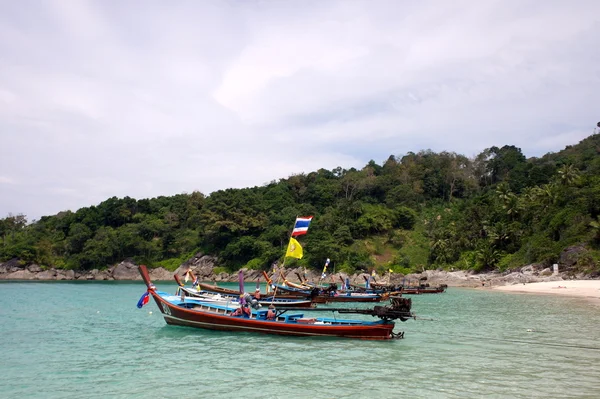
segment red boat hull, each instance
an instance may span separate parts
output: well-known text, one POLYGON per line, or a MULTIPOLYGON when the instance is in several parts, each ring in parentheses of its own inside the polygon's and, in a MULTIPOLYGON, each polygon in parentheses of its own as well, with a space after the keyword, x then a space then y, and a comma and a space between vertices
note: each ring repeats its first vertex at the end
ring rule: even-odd
POLYGON ((355 338, 373 340, 383 340, 392 338, 392 332, 395 324, 393 322, 370 325, 341 325, 337 326, 295 323, 289 323, 257 320, 185 309, 174 305, 164 300, 153 291, 150 292, 162 313, 167 324, 223 331, 254 332, 292 336, 311 336, 355 338))
POLYGON ((148 293, 153 297, 167 324, 184 326, 214 330, 248 332, 254 332, 292 336, 310 336, 355 338, 373 340, 384 340, 394 338, 393 330, 396 324, 391 321, 382 321, 367 323, 361 322, 333 321, 326 323, 315 323, 316 319, 307 319, 299 318, 294 321, 285 321, 286 316, 280 316, 278 320, 268 320, 264 319, 236 317, 232 316, 222 307, 218 313, 215 308, 201 303, 189 303, 190 309, 170 302, 159 295, 151 281, 146 267, 142 265, 138 269, 148 289, 148 293))

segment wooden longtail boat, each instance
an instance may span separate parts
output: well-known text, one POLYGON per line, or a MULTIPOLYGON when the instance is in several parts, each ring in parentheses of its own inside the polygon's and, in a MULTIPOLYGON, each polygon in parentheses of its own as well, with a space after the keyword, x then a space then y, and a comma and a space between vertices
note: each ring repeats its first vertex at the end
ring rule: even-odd
MULTIPOLYGON (((200 300, 205 300, 212 302, 224 304, 231 303, 239 304, 240 294, 229 294, 213 293, 205 291, 199 291, 195 289, 185 287, 177 275, 173 276, 178 285, 178 289, 176 295, 182 295, 200 300)), ((286 307, 303 308, 310 308, 316 306, 311 300, 281 298, 277 298, 272 296, 264 297, 261 296, 261 299, 256 299, 249 294, 247 294, 251 300, 256 300, 256 303, 266 307, 273 305, 278 308, 286 307)))
POLYGON ((445 292, 447 286, 443 285, 436 287, 402 287, 402 293, 405 294, 422 294, 441 293, 445 292))
MULTIPOLYGON (((321 304, 327 303, 326 298, 311 297, 305 293, 296 293, 288 292, 281 290, 277 290, 276 297, 288 299, 306 300, 310 300, 314 303, 321 304)), ((235 295, 240 295, 239 290, 231 289, 209 284, 199 282, 198 286, 204 291, 224 294, 235 295)), ((268 298, 272 297, 274 293, 269 293, 265 294, 261 293, 261 297, 268 298)))
POLYGON ((354 338, 376 340, 384 340, 394 338, 403 338, 403 332, 394 333, 395 320, 404 321, 415 316, 410 312, 411 302, 409 298, 396 298, 391 306, 377 306, 372 309, 311 309, 311 313, 320 310, 336 311, 340 313, 349 313, 368 314, 380 319, 376 321, 352 320, 342 320, 334 318, 316 318, 306 317, 302 314, 287 313, 295 309, 277 309, 274 320, 267 320, 267 310, 253 311, 250 318, 231 316, 232 308, 206 303, 194 300, 179 299, 175 296, 157 291, 150 279, 146 266, 140 265, 139 271, 147 287, 147 292, 155 301, 167 324, 185 326, 215 330, 250 332, 295 336, 310 336, 354 338))
POLYGON ((267 283, 276 288, 279 292, 283 292, 294 295, 301 295, 310 296, 315 301, 323 301, 324 303, 341 302, 366 302, 370 303, 383 301, 388 299, 388 294, 358 293, 348 291, 342 292, 338 292, 331 286, 324 290, 318 287, 313 287, 312 289, 300 288, 296 288, 300 285, 284 280, 285 284, 286 285, 274 283, 270 277, 263 270, 263 274, 267 281, 267 283))
MULTIPOLYGON (((325 292, 326 293, 321 292, 314 298, 319 298, 325 302, 367 302, 371 303, 376 302, 380 302, 389 299, 387 295, 363 293, 358 293, 346 292, 336 295, 335 291, 325 292)), ((308 295, 308 291, 278 284, 272 284, 280 291, 308 295)))
POLYGON ((377 283, 371 283, 372 288, 381 289, 387 291, 393 291, 395 290, 404 294, 420 294, 443 293, 447 289, 447 285, 443 284, 433 287, 428 284, 412 285, 397 285, 377 283))

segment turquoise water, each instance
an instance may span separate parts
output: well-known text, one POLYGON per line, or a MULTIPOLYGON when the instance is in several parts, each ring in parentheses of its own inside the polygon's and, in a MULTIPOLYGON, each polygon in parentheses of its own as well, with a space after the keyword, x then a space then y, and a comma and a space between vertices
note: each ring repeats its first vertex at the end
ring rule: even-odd
MULTIPOLYGON (((135 306, 145 287, 142 282, 65 283, 7 282, 0 284, 0 398, 40 397, 45 398, 309 398, 552 398, 600 398, 600 307, 579 299, 451 288, 445 294, 413 296, 413 310, 424 319, 397 323, 395 331, 405 331, 405 340, 365 341, 325 338, 294 338, 245 333, 216 332, 166 325, 153 301, 140 310, 135 306)), ((159 290, 175 292, 175 283, 157 283, 159 290)))

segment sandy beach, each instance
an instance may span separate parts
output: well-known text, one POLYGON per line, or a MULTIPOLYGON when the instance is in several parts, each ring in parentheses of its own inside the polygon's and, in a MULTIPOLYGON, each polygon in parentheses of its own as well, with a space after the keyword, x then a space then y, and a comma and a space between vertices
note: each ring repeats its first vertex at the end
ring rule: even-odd
POLYGON ((521 284, 497 286, 492 289, 510 292, 515 292, 537 294, 547 294, 586 298, 591 300, 600 304, 600 280, 564 280, 560 281, 551 281, 521 284))

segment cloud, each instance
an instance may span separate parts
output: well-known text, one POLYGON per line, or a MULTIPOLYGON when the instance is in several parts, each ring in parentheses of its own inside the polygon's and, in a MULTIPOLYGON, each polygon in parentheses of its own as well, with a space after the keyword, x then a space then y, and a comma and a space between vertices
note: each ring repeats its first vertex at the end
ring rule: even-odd
POLYGON ((0 5, 0 140, 2 144, 0 214, 25 213, 32 218, 98 203, 111 196, 142 198, 199 190, 207 194, 220 188, 253 186, 317 168, 360 167, 371 159, 381 162, 389 156, 424 149, 456 151, 471 157, 489 146, 517 145, 530 157, 559 150, 588 136, 598 118, 596 100, 600 85, 600 41, 597 2, 581 0, 575 3, 524 1, 460 1, 449 3, 384 1, 274 2, 147 4, 143 6, 125 2, 45 2, 30 8, 27 2, 10 2, 0 5), (6 185, 7 176, 18 184, 6 185))

